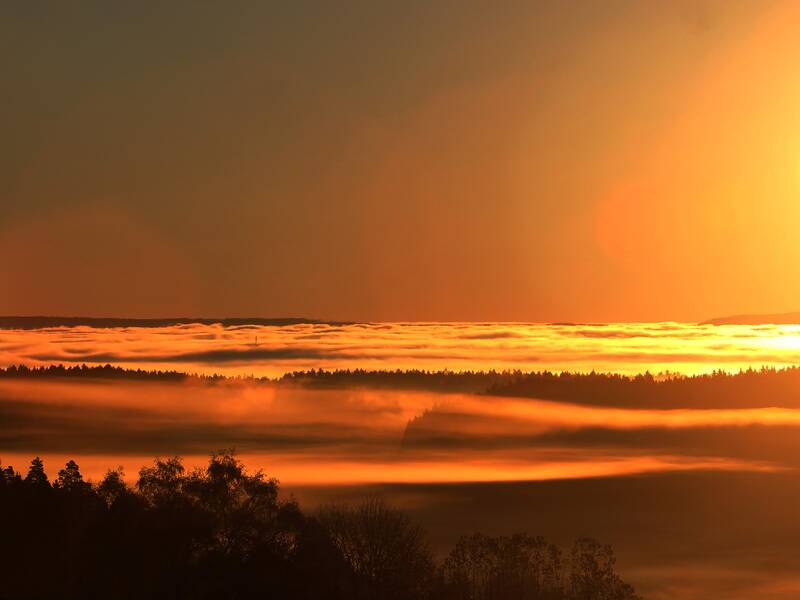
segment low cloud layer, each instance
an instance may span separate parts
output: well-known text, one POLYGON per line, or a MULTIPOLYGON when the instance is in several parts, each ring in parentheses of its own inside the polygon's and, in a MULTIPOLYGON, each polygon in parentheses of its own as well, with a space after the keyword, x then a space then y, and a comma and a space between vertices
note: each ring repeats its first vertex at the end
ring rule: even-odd
POLYGON ((146 369, 166 369, 209 374, 279 376, 291 370, 326 368, 496 370, 512 369, 531 370, 609 371, 629 373, 672 371, 692 373, 766 365, 783 366, 800 362, 800 326, 785 325, 763 326, 705 326, 671 323, 585 325, 558 325, 467 323, 296 324, 281 326, 245 325, 225 327, 220 325, 195 323, 163 327, 62 327, 28 330, 0 329, 0 366, 14 364, 111 364, 146 369))

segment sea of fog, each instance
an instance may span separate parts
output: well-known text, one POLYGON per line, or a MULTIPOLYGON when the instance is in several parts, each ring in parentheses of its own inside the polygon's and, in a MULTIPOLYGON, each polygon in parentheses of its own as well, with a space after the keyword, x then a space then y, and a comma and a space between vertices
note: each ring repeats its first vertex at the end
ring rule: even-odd
POLYGON ((279 376, 288 371, 324 368, 495 370, 613 371, 622 373, 665 372, 699 373, 718 369, 735 370, 752 366, 782 366, 800 363, 800 325, 703 325, 667 322, 663 323, 573 324, 477 323, 401 323, 297 324, 282 326, 187 324, 165 327, 137 327, 117 328, 61 327, 27 330, 0 329, 0 365, 20 364, 112 364, 134 368, 170 370, 231 375, 279 376))
POLYGON ((184 382, 13 380, 0 380, 0 461, 24 466, 35 453, 58 465, 69 458, 80 458, 84 473, 96 478, 121 463, 132 474, 155 456, 182 455, 190 466, 204 464, 210 451, 233 447, 252 468, 264 468, 289 484, 437 483, 569 479, 679 470, 725 470, 778 471, 800 465, 800 410, 788 408, 645 410, 582 406, 541 400, 419 391, 356 389, 320 389, 231 381, 211 385, 195 380, 184 382), (775 445, 775 435, 786 437, 786 443, 775 445))
POLYGON ((615 546, 621 573, 651 600, 724 598, 789 600, 800 592, 800 561, 795 550, 800 544, 800 410, 788 408, 713 409, 622 409, 517 398, 376 389, 320 389, 232 380, 209 385, 197 379, 180 382, 8 379, 0 381, 0 462, 24 472, 33 455, 41 456, 52 478, 68 459, 76 459, 84 474, 96 482, 107 469, 122 466, 130 483, 155 456, 182 455, 188 468, 203 466, 211 450, 234 447, 250 470, 260 469, 280 479, 284 495, 293 494, 308 509, 329 501, 353 501, 377 493, 404 510, 423 526, 436 553, 451 547, 459 535, 477 530, 495 535, 527 530, 566 546, 577 537, 590 535, 615 546))
MULTIPOLYGON (((232 379, 210 384, 202 380, 152 381, 22 377, 0 379, 0 462, 24 472, 32 456, 41 455, 52 478, 67 459, 76 459, 85 475, 97 481, 107 469, 122 466, 129 481, 156 456, 181 455, 189 468, 203 465, 211 451, 234 447, 247 466, 279 478, 285 494, 295 494, 306 507, 333 500, 353 500, 377 492, 407 511, 425 527, 436 552, 451 546, 458 536, 478 529, 493 535, 525 530, 564 544, 585 534, 615 545, 621 573, 651 600, 717 598, 786 600, 800 596, 800 508, 800 410, 796 404, 774 407, 761 399, 757 408, 623 408, 475 394, 371 388, 329 389, 232 379)), ((663 323, 560 325, 468 323, 378 323, 345 325, 223 326, 204 324, 118 328, 64 327, 24 330, 0 329, 0 365, 111 364, 132 368, 276 377, 289 371, 322 368, 587 371, 696 373, 764 366, 788 366, 800 363, 800 325, 722 326, 663 323)))

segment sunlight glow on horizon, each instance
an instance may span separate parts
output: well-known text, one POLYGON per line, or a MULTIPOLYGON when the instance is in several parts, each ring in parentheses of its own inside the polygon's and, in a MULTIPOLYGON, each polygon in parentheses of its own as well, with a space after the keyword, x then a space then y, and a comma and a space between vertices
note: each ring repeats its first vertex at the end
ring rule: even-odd
POLYGON ((80 327, 31 330, 0 330, 0 365, 110 364, 135 369, 177 370, 190 373, 278 377, 289 371, 313 369, 354 369, 497 370, 599 372, 616 372, 625 374, 677 372, 687 374, 707 373, 719 369, 731 371, 765 366, 780 367, 800 364, 800 325, 704 325, 673 323, 619 323, 576 325, 505 323, 371 323, 344 325, 304 324, 279 327, 263 326, 227 327, 197 324, 155 328, 101 328, 80 327))

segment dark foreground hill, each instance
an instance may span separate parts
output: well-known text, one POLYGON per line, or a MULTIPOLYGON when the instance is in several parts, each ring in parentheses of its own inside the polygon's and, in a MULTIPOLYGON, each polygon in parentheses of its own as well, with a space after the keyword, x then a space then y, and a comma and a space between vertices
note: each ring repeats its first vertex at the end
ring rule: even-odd
POLYGON ((10 466, 0 470, 0 513, 6 516, 0 538, 0 559, 5 570, 0 598, 27 600, 50 598, 95 599, 246 600, 254 599, 407 600, 638 600, 633 588, 617 575, 612 549, 586 537, 576 540, 568 554, 541 538, 523 534, 496 537, 474 534, 461 537, 443 561, 437 563, 429 550, 423 530, 375 496, 357 505, 326 505, 314 514, 303 513, 295 500, 280 500, 278 482, 259 472, 250 474, 230 452, 213 454, 206 469, 186 473, 180 459, 156 460, 152 466, 141 469, 135 487, 126 486, 120 471, 110 471, 97 486, 84 481, 77 464, 70 460, 51 485, 41 460, 35 457, 24 478, 10 466))

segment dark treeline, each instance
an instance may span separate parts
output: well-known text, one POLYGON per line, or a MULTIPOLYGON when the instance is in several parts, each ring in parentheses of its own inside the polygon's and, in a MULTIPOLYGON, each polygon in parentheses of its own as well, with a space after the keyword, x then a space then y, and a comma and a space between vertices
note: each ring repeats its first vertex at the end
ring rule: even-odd
POLYGON ((119 379, 149 381, 185 381, 189 379, 220 380, 225 378, 218 376, 196 376, 177 371, 126 369, 108 364, 88 366, 84 364, 69 366, 60 365, 39 366, 13 365, 4 369, 0 369, 0 379, 41 379, 58 378, 91 379, 119 379))
POLYGON ((511 373, 471 371, 454 372, 445 370, 439 371, 409 370, 379 371, 358 369, 350 370, 311 370, 290 372, 278 378, 245 376, 231 377, 220 375, 200 375, 176 371, 129 369, 109 364, 97 365, 68 365, 58 364, 33 366, 15 365, 0 369, 0 379, 28 379, 73 378, 178 382, 187 381, 214 383, 225 381, 240 381, 249 383, 298 385, 303 387, 332 388, 363 387, 397 389, 416 389, 434 391, 483 392, 491 385, 522 373, 511 373))
POLYGON ((361 369, 313 370, 286 373, 279 381, 286 383, 294 383, 309 387, 338 388, 359 387, 398 389, 414 389, 432 391, 474 393, 481 393, 493 386, 510 383, 523 372, 505 371, 454 371, 446 370, 432 371, 415 369, 405 370, 369 370, 361 369))
POLYGON ((422 389, 433 391, 467 392, 493 395, 536 398, 584 404, 632 408, 729 408, 778 406, 785 407, 800 406, 800 366, 778 369, 765 367, 731 373, 720 370, 708 374, 684 375, 678 373, 627 375, 611 373, 530 372, 514 371, 427 371, 421 370, 369 371, 365 370, 309 371, 286 374, 281 381, 291 381, 312 387, 348 387, 359 386, 422 389))
POLYGON ((295 500, 280 500, 278 483, 261 472, 248 473, 232 453, 214 453, 206 468, 187 473, 180 459, 156 460, 152 466, 141 469, 135 486, 127 486, 119 470, 111 470, 97 485, 84 481, 77 464, 70 460, 51 484, 40 459, 34 459, 24 477, 10 466, 0 469, 0 512, 3 516, 0 549, 3 572, 0 599, 247 599, 251 598, 389 600, 439 599, 469 600, 635 600, 639 596, 616 574, 612 549, 589 539, 579 539, 567 555, 541 538, 520 534, 509 537, 492 537, 476 534, 461 538, 449 554, 437 564, 427 546, 422 529, 375 496, 357 505, 329 505, 311 514, 302 512, 295 500))
POLYGON ((311 370, 290 372, 278 378, 244 376, 240 377, 228 377, 220 375, 200 375, 174 371, 131 369, 106 364, 100 365, 88 365, 84 364, 68 366, 59 364, 37 366, 15 365, 0 369, 0 379, 73 378, 133 380, 148 381, 196 381, 214 383, 228 380, 252 383, 267 383, 293 385, 318 388, 336 388, 359 387, 481 393, 492 385, 519 376, 522 372, 470 371, 380 370, 347 369, 339 370, 311 370))
POLYGON ((800 367, 766 368, 750 369, 732 373, 717 370, 713 373, 689 376, 670 374, 656 377, 649 373, 633 376, 602 373, 552 373, 546 372, 518 374, 510 379, 492 385, 486 390, 487 394, 520 397, 531 397, 586 404, 632 408, 709 408, 800 407, 800 367))
POLYGON ((571 373, 504 371, 349 370, 314 370, 290 372, 277 379, 250 377, 231 378, 218 375, 191 375, 176 371, 149 371, 126 369, 107 364, 94 366, 79 365, 67 367, 59 365, 29 367, 22 365, 0 369, 0 379, 58 378, 121 379, 148 381, 182 381, 193 380, 212 384, 229 380, 263 384, 296 385, 306 387, 336 389, 358 387, 424 390, 438 392, 455 392, 546 399, 584 404, 633 408, 693 408, 800 407, 800 367, 750 369, 732 373, 719 370, 709 374, 690 376, 672 373, 655 376, 649 373, 632 376, 610 373, 571 373))

